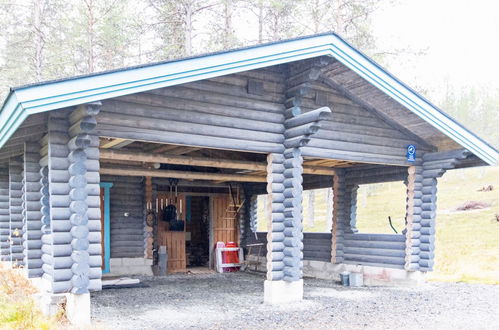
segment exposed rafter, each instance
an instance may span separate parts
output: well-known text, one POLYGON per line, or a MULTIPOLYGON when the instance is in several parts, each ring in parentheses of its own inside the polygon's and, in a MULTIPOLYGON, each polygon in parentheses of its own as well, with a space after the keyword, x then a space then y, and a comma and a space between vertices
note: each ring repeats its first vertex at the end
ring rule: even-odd
MULTIPOLYGON (((100 156, 102 160, 146 162, 151 163, 159 163, 196 166, 205 167, 210 167, 256 171, 265 171, 267 166, 265 163, 217 158, 198 157, 175 155, 159 155, 147 153, 143 153, 124 151, 101 149, 100 156)), ((322 166, 306 166, 304 169, 304 173, 308 174, 325 175, 334 176, 335 172, 333 168, 322 166)))
POLYGON ((102 141, 100 147, 100 148, 107 149, 111 148, 118 149, 126 146, 136 141, 118 138, 114 138, 116 139, 104 140, 102 141))

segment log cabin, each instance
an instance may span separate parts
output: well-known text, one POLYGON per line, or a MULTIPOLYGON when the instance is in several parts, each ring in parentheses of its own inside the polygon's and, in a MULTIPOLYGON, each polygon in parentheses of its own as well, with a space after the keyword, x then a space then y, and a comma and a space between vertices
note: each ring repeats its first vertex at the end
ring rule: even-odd
POLYGON ((67 294, 68 306, 78 306, 79 311, 89 308, 89 292, 101 290, 103 274, 150 274, 159 261, 160 247, 166 247, 168 273, 186 272, 188 265, 213 266, 213 248, 217 242, 235 242, 244 248, 256 242, 265 243, 265 263, 264 302, 279 303, 303 299, 303 273, 332 278, 342 271, 356 269, 368 274, 383 274, 391 280, 416 278, 434 267, 437 179, 451 169, 498 164, 498 151, 339 37, 329 33, 210 54, 12 88, 0 111, 0 240, 2 261, 23 266, 26 276, 38 281, 47 295, 67 294), (405 230, 400 234, 362 234, 354 231, 356 190, 360 184, 403 180, 407 188, 405 230), (303 233, 302 190, 331 188, 332 219, 325 233, 303 233), (256 232, 256 195, 268 195, 268 232, 256 232), (174 223, 165 221, 167 206, 174 204, 181 228, 173 229, 174 223))

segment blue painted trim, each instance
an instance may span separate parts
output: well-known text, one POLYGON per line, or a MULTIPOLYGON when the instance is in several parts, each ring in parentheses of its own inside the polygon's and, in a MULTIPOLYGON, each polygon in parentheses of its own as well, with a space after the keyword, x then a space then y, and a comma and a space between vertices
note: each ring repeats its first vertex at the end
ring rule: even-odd
POLYGON ((406 108, 414 113, 444 134, 489 164, 493 165, 499 162, 499 152, 454 120, 413 90, 401 82, 377 64, 336 35, 331 33, 300 38, 224 52, 115 71, 22 87, 12 90, 2 108, 0 114, 0 147, 4 145, 15 131, 29 115, 75 105, 181 84, 254 69, 326 55, 333 57, 406 108))
POLYGON ((104 188, 104 262, 104 266, 103 273, 110 273, 110 261, 111 235, 110 230, 111 232, 110 223, 110 189, 114 184, 110 182, 101 182, 100 185, 101 188, 104 188))

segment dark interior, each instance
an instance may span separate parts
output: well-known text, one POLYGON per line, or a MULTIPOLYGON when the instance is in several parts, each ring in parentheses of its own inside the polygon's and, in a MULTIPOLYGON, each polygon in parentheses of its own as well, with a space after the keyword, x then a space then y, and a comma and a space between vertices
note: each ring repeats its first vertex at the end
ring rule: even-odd
POLYGON ((191 233, 190 240, 186 240, 187 267, 195 267, 208 266, 209 260, 209 197, 205 196, 187 196, 187 207, 188 209, 186 231, 191 233))

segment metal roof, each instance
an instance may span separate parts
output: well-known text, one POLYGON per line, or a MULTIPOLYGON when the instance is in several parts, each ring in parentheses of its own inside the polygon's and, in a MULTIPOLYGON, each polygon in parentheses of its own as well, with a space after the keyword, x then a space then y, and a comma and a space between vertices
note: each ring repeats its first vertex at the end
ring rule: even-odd
POLYGON ((457 122, 419 94, 396 78, 334 33, 327 33, 244 48, 140 66, 18 87, 12 89, 1 109, 0 116, 0 147, 2 147, 25 119, 30 115, 66 107, 190 82, 321 56, 331 56, 393 99, 487 163, 492 165, 497 163, 499 159, 498 151, 457 122))

